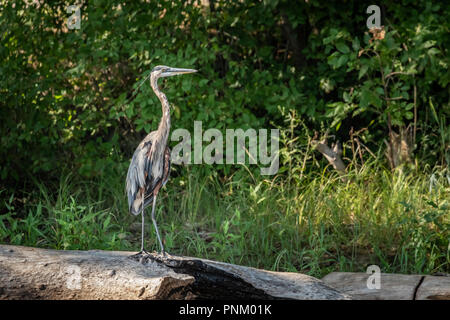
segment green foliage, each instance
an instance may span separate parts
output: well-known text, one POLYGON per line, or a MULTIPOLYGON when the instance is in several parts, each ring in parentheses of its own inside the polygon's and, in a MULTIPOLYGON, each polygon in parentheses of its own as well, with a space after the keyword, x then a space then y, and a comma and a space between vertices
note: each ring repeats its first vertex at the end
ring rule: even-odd
POLYGON ((444 89, 449 84, 448 58, 444 49, 438 45, 440 37, 444 38, 445 27, 439 27, 432 33, 425 27, 419 25, 413 30, 409 30, 409 38, 402 37, 396 29, 391 31, 388 27, 378 33, 378 40, 374 33, 372 38, 366 33, 362 47, 358 37, 353 37, 348 33, 330 29, 331 36, 324 39, 324 43, 333 45, 337 49, 328 58, 328 63, 335 69, 344 69, 348 73, 357 75, 351 87, 342 91, 342 102, 330 103, 327 115, 333 119, 332 126, 337 125, 348 116, 372 117, 379 122, 385 122, 389 113, 393 125, 400 126, 405 125, 413 119, 415 104, 425 105, 430 94, 426 89, 432 81, 444 89), (351 44, 352 50, 348 49, 351 44))
POLYGON ((22 217, 17 213, 13 200, 19 200, 12 194, 9 199, 4 201, 1 208, 4 213, 0 215, 0 241, 12 244, 33 246, 50 247, 57 249, 81 249, 85 250, 98 247, 112 250, 122 248, 127 248, 126 234, 117 223, 117 219, 112 215, 111 210, 99 209, 102 201, 96 202, 86 201, 86 193, 79 197, 72 196, 81 191, 74 192, 73 187, 69 182, 70 176, 65 179, 61 180, 58 196, 54 199, 43 185, 38 185, 40 194, 33 194, 32 198, 40 199, 26 206, 28 210, 26 216, 22 217), (84 199, 80 205, 80 198, 84 199))
MULTIPOLYGON (((435 171, 432 175, 386 171, 379 166, 376 159, 369 160, 361 167, 354 165, 347 175, 353 182, 342 182, 332 171, 302 172, 303 161, 317 163, 313 151, 302 148, 302 144, 289 140, 283 147, 293 158, 283 164, 294 169, 268 179, 255 181, 250 173, 235 177, 223 178, 210 173, 204 168, 197 168, 182 176, 173 177, 158 199, 157 220, 166 248, 170 253, 195 256, 273 270, 303 272, 320 277, 332 271, 365 271, 367 265, 378 264, 384 272, 411 273, 450 272, 450 227, 448 170, 435 171)), ((28 197, 34 200, 25 206, 29 214, 24 218, 18 217, 14 204, 21 200, 12 195, 4 204, 7 212, 0 216, 0 242, 64 249, 91 249, 138 250, 140 245, 140 218, 126 214, 126 197, 117 197, 117 204, 102 199, 113 199, 112 195, 121 193, 123 189, 121 175, 88 186, 74 181, 68 176, 61 180, 57 194, 52 196, 41 184, 39 193, 28 197)), ((158 250, 158 245, 152 224, 147 217, 145 236, 147 250, 158 250)))
POLYGON ((435 128, 427 103, 431 95, 440 117, 449 117, 448 94, 448 42, 447 7, 442 4, 431 5, 430 0, 408 5, 418 11, 416 22, 402 5, 389 4, 385 39, 370 42, 365 25, 365 3, 341 3, 339 10, 333 6, 315 1, 294 4, 283 1, 255 3, 245 1, 215 4, 214 9, 181 2, 159 1, 119 4, 111 0, 103 0, 81 7, 81 30, 67 30, 66 3, 43 3, 38 6, 21 1, 8 1, 0 8, 1 22, 1 73, 6 76, 0 80, 2 135, 1 178, 10 181, 27 179, 27 174, 52 174, 61 163, 68 163, 83 176, 92 177, 120 162, 127 162, 133 143, 156 126, 160 113, 159 103, 148 85, 143 85, 130 102, 133 91, 154 65, 160 64, 199 68, 200 74, 170 79, 163 86, 174 107, 174 127, 192 128, 193 120, 202 120, 207 127, 259 127, 270 124, 267 119, 281 123, 278 107, 296 109, 308 122, 310 127, 325 121, 339 129, 341 122, 349 117, 363 119, 362 125, 374 120, 374 130, 385 130, 386 112, 391 113, 393 125, 409 122, 413 119, 413 87, 417 88, 418 118, 423 127, 435 128), (292 35, 304 32, 308 37, 295 40, 292 35), (383 74, 387 83, 387 93, 383 89, 383 74), (387 105, 386 98, 394 99, 387 105))

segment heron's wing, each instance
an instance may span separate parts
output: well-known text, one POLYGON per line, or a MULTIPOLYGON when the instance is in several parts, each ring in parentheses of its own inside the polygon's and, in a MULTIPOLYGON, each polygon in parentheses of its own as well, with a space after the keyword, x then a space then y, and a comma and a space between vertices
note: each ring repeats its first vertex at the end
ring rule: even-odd
POLYGON ((152 202, 154 194, 156 194, 163 185, 167 182, 170 169, 170 151, 168 147, 154 140, 154 136, 151 132, 140 144, 133 155, 127 174, 127 190, 129 210, 132 214, 136 215, 140 213, 142 209, 142 201, 144 198, 144 209, 152 202))
POLYGON ((128 169, 126 181, 126 186, 129 210, 132 214, 138 215, 142 209, 142 197, 145 196, 148 186, 152 184, 152 178, 151 174, 152 170, 152 163, 148 156, 153 144, 151 139, 146 138, 137 148, 134 153, 128 169))
POLYGON ((163 186, 165 185, 169 178, 170 169, 171 165, 170 157, 171 153, 169 147, 166 147, 165 151, 164 160, 164 166, 163 173, 164 171, 163 179, 163 183, 162 181, 163 186))
POLYGON ((158 173, 158 178, 152 180, 153 185, 151 185, 151 192, 147 192, 145 196, 144 205, 145 206, 146 206, 152 201, 153 197, 154 194, 158 192, 161 187, 165 185, 168 180, 169 176, 171 163, 170 158, 170 151, 169 147, 166 146, 163 159, 161 162, 163 164, 162 167, 162 176, 158 173))

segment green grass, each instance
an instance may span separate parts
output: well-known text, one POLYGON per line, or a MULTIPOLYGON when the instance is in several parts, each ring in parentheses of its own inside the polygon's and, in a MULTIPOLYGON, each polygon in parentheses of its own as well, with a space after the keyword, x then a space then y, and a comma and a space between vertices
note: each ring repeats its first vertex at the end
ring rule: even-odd
MULTIPOLYGON (((450 188, 446 169, 427 174, 413 171, 407 173, 400 171, 394 173, 380 168, 376 162, 370 162, 350 171, 346 183, 329 170, 292 175, 282 175, 268 178, 256 177, 246 170, 237 170, 234 175, 224 178, 201 168, 190 167, 178 176, 176 171, 158 199, 157 219, 168 251, 173 253, 200 257, 272 270, 304 272, 319 277, 333 271, 364 271, 369 264, 378 264, 383 272, 420 273, 449 272, 450 188)), ((5 199, 0 222, 0 242, 14 244, 61 249, 77 249, 138 250, 140 245, 140 218, 128 214, 123 182, 125 178, 119 174, 93 182, 78 182, 70 175, 63 176, 58 186, 48 186, 38 183, 35 191, 23 199, 2 195, 5 199), (14 208, 20 201, 25 202, 20 213, 14 208)), ((146 237, 147 249, 158 250, 157 242, 149 216, 150 207, 147 212, 146 237)))

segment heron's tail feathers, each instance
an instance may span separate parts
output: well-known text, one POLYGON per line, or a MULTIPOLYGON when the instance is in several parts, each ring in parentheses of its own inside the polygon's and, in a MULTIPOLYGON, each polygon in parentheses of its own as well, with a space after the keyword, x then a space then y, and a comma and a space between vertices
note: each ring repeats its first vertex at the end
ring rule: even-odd
MULTIPOLYGON (((142 207, 142 193, 140 192, 137 193, 136 197, 130 204, 129 210, 131 214, 135 215, 139 215, 141 212, 143 208, 142 207)), ((153 195, 149 195, 144 198, 144 210, 153 200, 153 195)))
POLYGON ((129 209, 131 214, 136 215, 140 214, 142 209, 142 201, 137 199, 136 200, 135 199, 129 209))

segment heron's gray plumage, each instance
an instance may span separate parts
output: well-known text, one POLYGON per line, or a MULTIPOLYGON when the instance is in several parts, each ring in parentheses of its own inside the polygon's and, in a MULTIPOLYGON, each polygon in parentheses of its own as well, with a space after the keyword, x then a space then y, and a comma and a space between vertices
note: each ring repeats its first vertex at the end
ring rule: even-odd
POLYGON ((163 143, 154 139, 156 131, 152 132, 143 140, 134 153, 127 174, 127 192, 129 209, 131 214, 138 215, 141 211, 142 199, 142 195, 139 190, 145 190, 144 195, 144 208, 150 204, 153 198, 153 191, 165 185, 169 177, 170 166, 170 150, 167 146, 162 151, 163 143), (167 152, 169 157, 165 157, 167 152), (151 141, 155 141, 154 145, 151 141))
POLYGON ((196 72, 196 70, 188 69, 171 68, 166 66, 157 66, 152 71, 150 77, 150 83, 153 90, 161 102, 162 108, 162 117, 157 130, 148 134, 137 147, 134 153, 127 173, 126 184, 129 212, 135 215, 142 214, 142 246, 141 250, 143 250, 143 243, 144 209, 152 202, 152 218, 161 248, 164 253, 164 249, 159 234, 154 216, 154 208, 157 195, 161 187, 165 185, 169 177, 170 165, 170 151, 167 145, 171 122, 170 121, 170 105, 164 93, 160 91, 157 82, 159 78, 180 74, 196 72))

